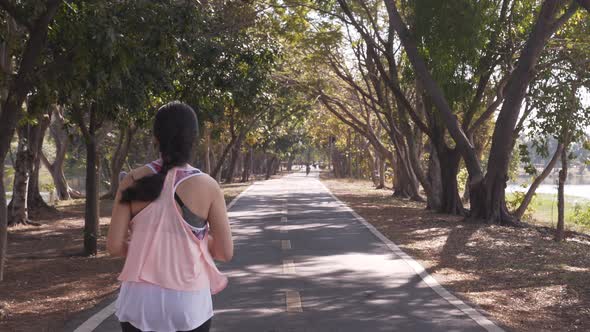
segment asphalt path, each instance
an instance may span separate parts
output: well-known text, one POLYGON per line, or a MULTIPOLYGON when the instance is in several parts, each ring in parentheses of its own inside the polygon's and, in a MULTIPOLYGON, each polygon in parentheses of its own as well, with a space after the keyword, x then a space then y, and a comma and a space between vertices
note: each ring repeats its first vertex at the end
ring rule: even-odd
MULTIPOLYGON (((502 331, 480 312, 466 305, 441 287, 415 262, 387 240, 331 194, 317 178, 317 171, 308 175, 297 173, 278 179, 256 183, 247 190, 231 208, 230 215, 235 244, 235 255, 232 262, 218 265, 230 278, 229 286, 214 298, 215 314, 211 330, 215 332, 236 331, 322 331, 502 331)), ((119 332, 118 322, 112 313, 113 304, 105 303, 90 319, 95 319, 94 324, 86 324, 86 330, 77 322, 78 332, 119 332)))

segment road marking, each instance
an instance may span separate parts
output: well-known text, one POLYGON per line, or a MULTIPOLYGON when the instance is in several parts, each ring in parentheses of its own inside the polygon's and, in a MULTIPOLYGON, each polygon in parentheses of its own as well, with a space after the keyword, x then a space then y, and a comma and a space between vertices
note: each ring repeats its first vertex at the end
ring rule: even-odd
POLYGON ((282 223, 286 223, 287 221, 287 217, 281 217, 281 221, 282 223))
POLYGON ((440 296, 452 305, 464 313, 483 328, 489 332, 506 332, 490 320, 477 310, 468 305, 447 290, 433 277, 427 272, 423 266, 402 250, 394 243, 386 237, 371 224, 350 207, 335 196, 324 183, 318 180, 316 181, 338 202, 342 209, 348 211, 362 224, 388 247, 393 252, 404 260, 421 278, 424 282, 440 296))
POLYGON ((283 260, 283 274, 294 274, 295 272, 295 265, 293 260, 283 260))
POLYGON ((281 248, 284 250, 288 250, 292 249, 291 242, 290 240, 281 240, 281 248))
POLYGON ((286 296, 286 308, 287 312, 301 312, 303 311, 301 301, 301 297, 299 291, 287 290, 285 294, 286 296))
POLYGON ((280 233, 285 234, 287 233, 287 227, 285 225, 281 225, 283 226, 280 226, 280 233))
POLYGON ((115 313, 116 309, 115 305, 116 303, 114 300, 113 302, 95 314, 86 321, 84 323, 74 330, 74 332, 89 332, 93 331, 106 319, 110 316, 115 313))

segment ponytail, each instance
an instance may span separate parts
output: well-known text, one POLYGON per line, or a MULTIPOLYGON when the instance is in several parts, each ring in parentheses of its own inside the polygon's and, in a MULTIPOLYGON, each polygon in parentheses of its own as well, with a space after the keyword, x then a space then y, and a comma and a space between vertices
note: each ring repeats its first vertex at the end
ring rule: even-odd
POLYGON ((158 173, 150 176, 146 176, 139 179, 133 185, 122 192, 121 203, 128 203, 132 201, 139 201, 150 202, 155 200, 160 196, 164 183, 168 171, 175 167, 185 165, 189 160, 193 145, 198 133, 197 117, 193 109, 188 105, 178 102, 171 102, 161 107, 156 114, 153 128, 154 134, 159 143, 159 147, 162 160, 162 167, 158 173))

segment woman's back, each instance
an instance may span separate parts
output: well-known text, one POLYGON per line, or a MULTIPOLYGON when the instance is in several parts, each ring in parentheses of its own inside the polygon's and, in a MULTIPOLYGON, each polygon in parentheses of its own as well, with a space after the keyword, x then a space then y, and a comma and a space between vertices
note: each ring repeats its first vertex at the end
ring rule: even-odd
MULTIPOLYGON (((214 179, 195 168, 188 166, 176 170, 175 192, 190 212, 207 220, 219 187, 214 179)), ((146 176, 152 175, 158 170, 157 166, 160 161, 155 161, 131 171, 132 177, 136 180, 146 176)), ((132 216, 136 215, 152 202, 132 201, 131 206, 132 216)), ((177 208, 182 214, 182 208, 177 201, 177 208)), ((128 179, 129 182, 133 182, 133 179, 128 179)), ((213 215, 218 211, 213 210, 213 215)))
POLYGON ((222 290, 227 285, 227 278, 220 273, 212 259, 227 261, 233 256, 233 243, 223 193, 215 180, 187 164, 198 132, 196 116, 190 106, 173 101, 159 109, 154 120, 154 142, 160 151, 161 159, 134 170, 125 176, 121 183, 113 205, 113 213, 107 239, 107 248, 111 255, 126 257, 124 267, 119 279, 122 283, 117 303, 117 315, 124 331, 207 331, 213 313, 211 295, 222 290))

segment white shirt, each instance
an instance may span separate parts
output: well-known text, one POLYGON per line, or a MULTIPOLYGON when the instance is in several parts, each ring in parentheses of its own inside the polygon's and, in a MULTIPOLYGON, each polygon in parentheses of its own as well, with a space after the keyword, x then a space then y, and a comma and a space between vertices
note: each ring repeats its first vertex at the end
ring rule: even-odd
POLYGON ((140 282, 123 282, 116 303, 116 315, 120 322, 128 322, 137 328, 143 331, 168 332, 187 331, 195 329, 203 324, 213 316, 213 310, 211 294, 209 288, 195 291, 181 291, 163 288, 152 284, 140 282))

